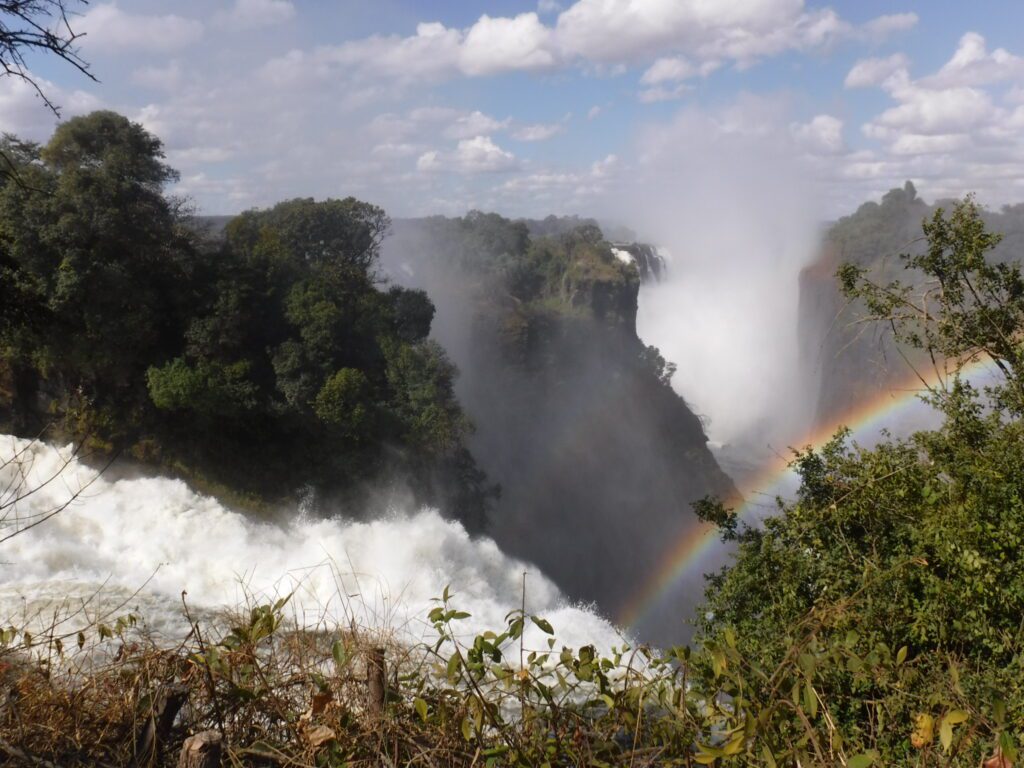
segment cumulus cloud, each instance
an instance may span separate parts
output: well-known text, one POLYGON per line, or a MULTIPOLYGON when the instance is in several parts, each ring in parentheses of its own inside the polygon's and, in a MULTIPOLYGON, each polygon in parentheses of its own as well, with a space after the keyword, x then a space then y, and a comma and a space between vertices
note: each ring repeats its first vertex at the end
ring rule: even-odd
POLYGON ((822 154, 835 154, 843 151, 844 147, 843 134, 843 121, 833 116, 825 114, 819 114, 807 123, 795 123, 791 125, 791 132, 801 146, 812 152, 822 154))
POLYGON ((654 103, 673 100, 680 99, 689 88, 686 84, 679 84, 672 87, 661 86, 661 85, 643 89, 638 93, 638 100, 642 103, 654 103))
POLYGON ((571 115, 567 114, 560 121, 552 123, 537 123, 520 125, 512 130, 511 134, 514 139, 525 142, 538 142, 548 140, 564 132, 568 125, 571 115))
POLYGON ((669 81, 681 81, 694 76, 697 72, 691 63, 682 57, 659 58, 645 71, 641 78, 641 83, 648 85, 653 85, 669 81))
POLYGON ((555 55, 551 49, 551 31, 541 22, 536 13, 522 13, 514 18, 494 18, 484 15, 468 30, 462 43, 459 64, 463 73, 471 76, 492 74, 512 70, 535 70, 551 67, 555 62, 555 55))
POLYGON ((159 90, 173 91, 181 87, 184 77, 182 66, 179 61, 173 61, 163 66, 142 67, 132 72, 132 81, 139 85, 159 90))
POLYGON ((862 88, 882 85, 886 80, 899 73, 905 74, 909 64, 907 57, 901 53, 897 53, 885 58, 870 58, 857 61, 845 78, 844 85, 848 88, 862 88))
POLYGON ((266 63, 258 74, 270 84, 276 86, 308 85, 320 81, 341 79, 347 82, 385 81, 400 85, 441 80, 457 74, 459 57, 464 34, 460 31, 435 22, 418 24, 415 35, 404 37, 396 35, 376 35, 331 46, 321 46, 308 51, 295 49, 266 63))
POLYGON ((454 155, 454 159, 459 170, 466 173, 491 173, 511 170, 517 166, 517 160, 512 153, 502 149, 487 136, 478 136, 473 138, 460 140, 454 155))
POLYGON ((387 142, 373 146, 371 152, 375 155, 387 158, 402 158, 409 157, 416 154, 420 151, 420 147, 416 144, 410 143, 402 143, 387 142))
POLYGON ((542 202, 547 212, 556 211, 562 212, 594 204, 603 195, 607 194, 616 182, 621 163, 616 155, 611 154, 593 162, 588 169, 579 171, 550 169, 523 174, 505 181, 498 190, 508 205, 521 207, 524 199, 542 202))
POLYGON ((952 58, 934 75, 923 80, 922 84, 933 87, 978 86, 1007 80, 1024 78, 1024 59, 1012 54, 1001 48, 988 52, 984 37, 974 32, 968 32, 962 37, 952 58))
MULTIPOLYGON (((27 81, 12 77, 0 77, 0 133, 12 133, 24 139, 43 141, 50 136, 58 118, 44 103, 34 88, 27 81)), ((46 79, 35 75, 31 75, 39 87, 53 103, 59 106, 62 119, 89 112, 102 106, 98 98, 86 92, 78 90, 69 91, 46 79)))
POLYGON ((225 13, 219 15, 216 20, 223 25, 243 29, 247 29, 274 26, 284 23, 295 17, 296 11, 291 0, 236 0, 231 8, 225 13))
POLYGON ((433 172, 441 169, 441 161, 438 151, 429 151, 424 153, 418 158, 416 166, 420 172, 433 172))
POLYGON ((848 156, 840 166, 839 180, 863 189, 862 195, 876 195, 906 178, 914 179, 923 193, 935 197, 959 196, 972 190, 989 203, 1012 202, 1020 198, 1019 178, 1024 177, 1024 107, 1017 105, 1013 86, 1000 99, 990 86, 1007 82, 1024 84, 1024 67, 1021 57, 1002 49, 989 51, 982 36, 971 31, 963 36, 950 59, 934 73, 914 79, 907 58, 899 54, 883 59, 868 59, 857 63, 846 77, 847 87, 880 87, 894 103, 861 125, 862 134, 875 145, 848 156))
POLYGON ((443 135, 448 138, 463 139, 491 134, 505 129, 511 123, 508 119, 500 120, 479 111, 473 111, 468 113, 460 114, 451 121, 447 128, 443 131, 443 135))
POLYGON ((896 33, 906 31, 916 26, 919 20, 917 13, 904 13, 885 15, 876 18, 866 23, 860 30, 860 36, 871 40, 880 41, 896 33))
MULTIPOLYGON (((477 77, 516 71, 534 71, 577 66, 618 67, 655 60, 645 74, 644 86, 657 86, 667 82, 677 82, 697 74, 705 75, 730 62, 741 68, 787 51, 820 49, 843 39, 875 40, 913 25, 917 19, 912 13, 881 16, 861 26, 852 25, 830 9, 805 10, 804 0, 746 0, 742 2, 712 3, 702 0, 677 0, 673 2, 637 2, 633 0, 578 0, 549 25, 534 11, 508 17, 482 16, 466 29, 450 28, 439 22, 420 23, 413 36, 378 35, 308 50, 295 50, 269 63, 263 74, 278 83, 314 78, 341 78, 356 81, 380 78, 401 86, 462 76, 477 77)), ((540 12, 552 12, 554 4, 542 5, 540 12)), ((249 0, 262 3, 281 2, 285 0, 249 0)))
POLYGON ((881 17, 859 27, 842 20, 833 10, 805 10, 803 0, 751 0, 715 3, 686 0, 642 3, 629 0, 580 0, 559 16, 556 32, 559 44, 566 53, 589 61, 606 62, 639 61, 667 52, 689 56, 701 62, 735 61, 739 66, 748 66, 757 60, 787 51, 818 48, 846 38, 876 38, 904 29, 917 19, 911 14, 881 17))
POLYGON ((87 54, 94 52, 115 53, 128 50, 137 50, 165 52, 184 48, 198 41, 203 35, 204 27, 200 21, 171 14, 165 15, 132 14, 124 11, 114 2, 94 6, 75 22, 75 32, 83 35, 82 46, 87 54))

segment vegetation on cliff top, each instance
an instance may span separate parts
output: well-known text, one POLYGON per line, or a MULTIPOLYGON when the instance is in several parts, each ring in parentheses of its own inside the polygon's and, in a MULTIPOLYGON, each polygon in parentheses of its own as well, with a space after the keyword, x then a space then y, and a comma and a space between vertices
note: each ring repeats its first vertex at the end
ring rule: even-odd
POLYGON ((161 142, 138 125, 112 112, 98 112, 63 123, 44 148, 6 136, 2 151, 17 164, 17 176, 0 181, 0 404, 17 430, 33 432, 52 420, 62 433, 110 451, 121 451, 267 501, 290 495, 309 485, 351 498, 375 484, 406 478, 420 502, 438 503, 473 526, 481 524, 489 490, 464 445, 469 426, 451 390, 455 369, 428 335, 435 308, 423 292, 384 286, 374 268, 390 221, 380 208, 355 200, 291 200, 267 210, 249 211, 232 221, 222 242, 205 242, 193 232, 186 208, 162 191, 175 172, 164 163, 161 142))
MULTIPOLYGON (((874 283, 868 268, 850 263, 839 270, 842 289, 892 329, 898 338, 950 372, 927 396, 944 420, 940 428, 866 449, 850 443, 842 431, 823 450, 798 452, 794 463, 802 481, 796 501, 757 527, 741 526, 720 508, 705 506, 704 513, 724 526, 725 537, 737 545, 735 562, 710 579, 702 640, 712 648, 730 646, 753 669, 771 669, 794 657, 803 671, 793 690, 792 706, 816 728, 808 747, 828 751, 840 744, 869 748, 877 764, 978 765, 982 758, 998 755, 985 765, 1011 766, 1024 729, 1024 428, 1022 333, 1024 329, 1024 286, 1019 263, 994 262, 989 258, 1000 238, 987 231, 980 209, 968 198, 948 214, 940 208, 924 225, 925 249, 900 259, 912 276, 909 282, 874 283), (958 376, 961 367, 976 360, 989 360, 995 376, 983 388, 958 376)), ((736 696, 757 698, 773 690, 778 679, 756 673, 736 696)), ((796 723, 788 738, 799 738, 796 723)), ((784 730, 767 738, 786 738, 784 730)))

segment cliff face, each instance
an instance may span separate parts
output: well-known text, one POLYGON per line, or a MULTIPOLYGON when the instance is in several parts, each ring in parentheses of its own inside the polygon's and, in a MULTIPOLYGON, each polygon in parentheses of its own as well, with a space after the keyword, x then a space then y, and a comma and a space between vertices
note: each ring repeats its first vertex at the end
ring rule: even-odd
MULTIPOLYGON (((904 269, 899 254, 920 252, 924 248, 922 222, 940 207, 949 211, 953 201, 942 201, 929 205, 919 198, 909 181, 904 187, 891 190, 878 202, 864 203, 855 213, 839 220, 827 231, 819 260, 800 275, 800 331, 804 370, 820 372, 821 387, 816 408, 818 425, 837 425, 858 404, 907 385, 912 375, 908 362, 927 370, 927 358, 918 350, 896 349, 885 326, 860 322, 866 311, 860 304, 849 304, 840 292, 835 275, 840 263, 849 262, 866 268, 871 278, 883 284, 896 279, 913 285, 921 276, 904 269)), ((984 213, 990 230, 1004 234, 1004 239, 991 255, 994 260, 1020 259, 1024 253, 1024 206, 1020 205, 984 213)))
POLYGON ((461 370, 456 392, 477 428, 470 446, 481 467, 503 487, 489 530, 505 551, 534 561, 573 598, 594 602, 613 616, 673 539, 695 521, 689 503, 708 494, 728 494, 733 488, 708 449, 701 422, 667 384, 666 362, 637 337, 635 324, 641 269, 639 263, 615 254, 596 228, 588 225, 554 237, 531 239, 522 224, 472 214, 468 219, 400 221, 385 248, 384 264, 400 283, 426 289, 438 307, 433 331, 461 370))

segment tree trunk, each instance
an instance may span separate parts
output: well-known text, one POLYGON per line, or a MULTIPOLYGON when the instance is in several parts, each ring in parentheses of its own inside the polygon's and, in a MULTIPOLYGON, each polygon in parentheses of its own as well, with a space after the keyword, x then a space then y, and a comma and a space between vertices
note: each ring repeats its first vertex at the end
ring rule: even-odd
POLYGON ((178 768, 219 768, 221 762, 222 748, 222 737, 220 733, 214 730, 207 730, 194 735, 185 741, 179 757, 178 768))
POLYGON ((380 717, 384 712, 386 697, 386 670, 384 648, 375 648, 370 652, 367 664, 367 675, 368 711, 373 716, 380 717))
POLYGON ((143 730, 137 737, 136 741, 134 767, 148 764, 156 754, 160 744, 166 741, 175 719, 188 697, 189 693, 188 687, 182 684, 173 684, 160 689, 149 717, 143 730))

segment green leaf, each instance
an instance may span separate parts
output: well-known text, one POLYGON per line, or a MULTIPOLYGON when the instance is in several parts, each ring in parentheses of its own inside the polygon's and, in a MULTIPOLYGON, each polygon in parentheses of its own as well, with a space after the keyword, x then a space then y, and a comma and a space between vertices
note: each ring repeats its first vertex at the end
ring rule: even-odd
POLYGON ((899 649, 896 658, 896 662, 897 666, 901 665, 907 658, 908 650, 908 646, 904 646, 899 649))
POLYGON ((952 725, 944 718, 940 726, 939 735, 940 742, 944 751, 948 753, 952 743, 953 736, 952 729, 952 725))
POLYGON ((944 720, 952 725, 956 725, 965 722, 970 719, 970 715, 966 711, 960 710, 952 710, 945 715, 944 720))
POLYGON ((745 735, 741 733, 735 737, 723 746, 722 751, 725 756, 733 756, 742 752, 745 744, 745 735))
POLYGON ((871 751, 852 756, 847 762, 847 768, 867 768, 873 764, 878 756, 877 752, 871 751))
POLYGON ((458 675, 461 665, 461 657, 457 654, 453 654, 450 658, 447 665, 447 674, 449 679, 453 681, 458 679, 458 675))
POLYGON ((428 705, 422 698, 416 697, 414 700, 414 708, 424 722, 426 722, 428 717, 428 705))
POLYGON ((811 684, 809 682, 804 685, 804 708, 811 721, 816 720, 818 704, 817 697, 811 684))
POLYGON ((726 627, 724 630, 724 636, 726 643, 730 648, 735 649, 736 647, 736 638, 734 630, 730 627, 726 627))
POLYGON ((554 630, 548 621, 542 618, 535 616, 531 616, 531 619, 534 624, 544 632, 549 635, 554 635, 554 630))
POLYGON ((333 659, 338 667, 343 667, 347 660, 347 650, 342 640, 338 639, 333 643, 331 651, 333 659))

